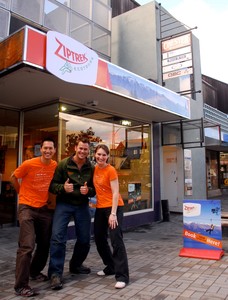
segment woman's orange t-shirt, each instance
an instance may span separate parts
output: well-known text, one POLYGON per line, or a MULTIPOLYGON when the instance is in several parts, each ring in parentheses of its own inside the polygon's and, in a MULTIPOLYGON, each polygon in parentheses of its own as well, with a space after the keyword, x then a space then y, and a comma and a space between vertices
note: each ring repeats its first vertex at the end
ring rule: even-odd
MULTIPOLYGON (((97 208, 103 208, 112 207, 112 192, 111 188, 110 181, 114 180, 118 178, 118 175, 115 168, 113 166, 109 165, 108 165, 104 168, 100 168, 96 165, 94 173, 93 181, 96 191, 97 204, 96 205, 97 208)), ((123 206, 124 204, 123 200, 120 194, 119 195, 118 206, 123 206)))

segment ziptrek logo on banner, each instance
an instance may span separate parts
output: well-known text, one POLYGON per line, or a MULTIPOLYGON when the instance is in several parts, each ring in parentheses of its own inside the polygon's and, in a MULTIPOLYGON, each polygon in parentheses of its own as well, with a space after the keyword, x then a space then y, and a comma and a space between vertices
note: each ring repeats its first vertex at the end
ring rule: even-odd
POLYGON ((65 64, 59 69, 61 70, 63 76, 66 72, 70 73, 74 71, 80 72, 85 70, 89 68, 93 61, 93 57, 90 58, 90 59, 86 57, 86 53, 78 53, 72 50, 71 50, 64 45, 56 38, 55 38, 57 42, 59 45, 56 51, 55 50, 55 55, 59 57, 61 59, 65 60, 65 64), (71 64, 75 65, 77 66, 71 66, 73 65, 71 64))

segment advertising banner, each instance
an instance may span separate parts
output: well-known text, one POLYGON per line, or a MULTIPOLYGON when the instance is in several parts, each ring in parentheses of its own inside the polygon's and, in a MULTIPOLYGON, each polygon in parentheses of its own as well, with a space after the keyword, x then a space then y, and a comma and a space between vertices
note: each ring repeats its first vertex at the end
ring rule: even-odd
POLYGON ((222 240, 221 217, 221 204, 220 200, 184 200, 183 205, 183 248, 180 252, 180 256, 185 256, 201 258, 215 259, 219 259, 225 253, 222 249, 222 240))

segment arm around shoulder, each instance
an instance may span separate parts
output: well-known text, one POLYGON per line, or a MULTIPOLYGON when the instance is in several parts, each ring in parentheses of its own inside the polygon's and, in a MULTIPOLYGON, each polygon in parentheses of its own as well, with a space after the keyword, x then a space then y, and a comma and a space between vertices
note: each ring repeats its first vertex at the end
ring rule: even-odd
POLYGON ((10 180, 11 178, 11 182, 13 186, 17 193, 19 193, 20 187, 20 183, 19 185, 18 178, 13 174, 12 173, 10 180))

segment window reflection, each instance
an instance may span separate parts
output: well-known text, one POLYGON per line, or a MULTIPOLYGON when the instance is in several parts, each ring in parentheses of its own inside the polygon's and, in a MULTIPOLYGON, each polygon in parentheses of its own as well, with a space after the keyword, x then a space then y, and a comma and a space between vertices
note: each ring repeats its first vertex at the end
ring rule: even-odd
POLYGON ((44 18, 44 26, 45 26, 51 29, 59 32, 64 34, 68 34, 69 32, 69 14, 70 12, 68 8, 62 5, 58 5, 50 0, 46 0, 45 2, 45 6, 44 11, 45 11, 44 18))
MULTIPOLYGON (((87 134, 91 141, 90 159, 93 161, 95 147, 100 142, 105 143, 110 149, 110 163, 116 168, 119 177, 120 191, 125 203, 125 212, 127 212, 149 208, 151 208, 151 189, 150 156, 151 150, 150 129, 150 125, 140 125, 128 127, 116 123, 103 121, 92 119, 88 120, 89 113, 87 114, 87 118, 60 112, 59 115, 62 141, 61 142, 61 149, 59 149, 60 159, 62 159, 67 156, 73 154, 75 142, 80 135, 87 134)), ((107 115, 100 113, 91 113, 90 115, 94 117, 103 117, 108 119, 107 115)))
POLYGON ((0 109, 0 225, 12 223, 15 221, 16 213, 16 193, 14 189, 11 184, 11 175, 17 165, 18 151, 18 137, 19 117, 19 113, 15 111, 12 111, 4 109, 0 109))

